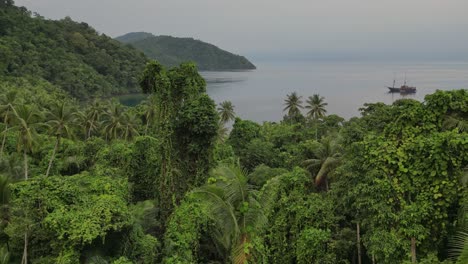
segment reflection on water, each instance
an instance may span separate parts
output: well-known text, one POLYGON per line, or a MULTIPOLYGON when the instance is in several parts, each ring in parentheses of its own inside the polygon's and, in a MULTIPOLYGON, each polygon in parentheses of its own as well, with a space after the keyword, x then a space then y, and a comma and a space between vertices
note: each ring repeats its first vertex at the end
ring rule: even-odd
POLYGON ((244 72, 252 72, 250 71, 245 71, 225 72, 215 72, 211 71, 209 72, 201 72, 202 77, 203 76, 207 83, 207 85, 214 85, 218 84, 231 83, 242 82, 247 80, 247 78, 240 76, 238 76, 239 73, 244 72), (219 74, 222 73, 222 75, 219 74))
POLYGON ((124 95, 118 96, 118 98, 121 104, 128 106, 135 106, 145 99, 149 95, 143 94, 127 94, 129 95, 124 95))
MULTIPOLYGON (((325 97, 328 104, 327 109, 329 114, 337 114, 346 118, 359 115, 358 109, 365 103, 383 102, 389 104, 399 99, 404 98, 423 100, 424 96, 437 90, 459 89, 468 87, 468 62, 409 62, 399 63, 377 62, 319 62, 312 61, 308 62, 255 63, 259 69, 252 71, 224 72, 202 72, 201 74, 207 81, 207 92, 217 103, 228 99, 234 104, 236 113, 242 118, 254 120, 259 122, 280 120, 283 116, 283 102, 286 95, 294 91, 303 96, 303 101, 309 96, 317 93, 325 97), (391 86, 396 72, 397 84, 403 82, 405 71, 408 79, 408 85, 417 87, 417 93, 404 95, 388 93, 386 86, 391 86)), ((127 105, 133 105, 142 100, 143 94, 120 97, 121 102, 127 105)))

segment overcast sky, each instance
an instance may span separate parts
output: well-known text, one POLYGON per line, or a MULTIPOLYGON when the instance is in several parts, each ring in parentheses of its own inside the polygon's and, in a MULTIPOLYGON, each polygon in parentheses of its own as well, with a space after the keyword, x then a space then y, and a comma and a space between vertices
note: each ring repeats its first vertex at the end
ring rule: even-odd
POLYGON ((21 5, 48 18, 58 19, 69 15, 74 20, 86 22, 102 33, 115 37, 129 32, 144 31, 160 35, 169 35, 181 37, 191 37, 212 43, 231 52, 252 56, 269 55, 284 56, 288 54, 393 54, 432 54, 439 56, 458 54, 468 55, 468 0, 280 0, 41 0, 16 0, 16 5, 21 5))

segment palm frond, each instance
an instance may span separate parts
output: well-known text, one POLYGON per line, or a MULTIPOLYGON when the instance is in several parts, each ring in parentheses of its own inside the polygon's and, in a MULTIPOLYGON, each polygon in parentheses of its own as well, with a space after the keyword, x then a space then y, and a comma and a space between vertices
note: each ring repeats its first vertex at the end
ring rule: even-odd
POLYGON ((332 170, 336 168, 340 161, 339 159, 332 157, 328 157, 323 163, 315 179, 315 181, 316 185, 320 185, 322 183, 323 179, 327 177, 327 176, 332 170))
POLYGON ((458 263, 468 263, 468 229, 464 228, 466 229, 462 231, 458 231, 455 235, 451 240, 449 244, 449 256, 450 256, 452 260, 456 261, 458 263))

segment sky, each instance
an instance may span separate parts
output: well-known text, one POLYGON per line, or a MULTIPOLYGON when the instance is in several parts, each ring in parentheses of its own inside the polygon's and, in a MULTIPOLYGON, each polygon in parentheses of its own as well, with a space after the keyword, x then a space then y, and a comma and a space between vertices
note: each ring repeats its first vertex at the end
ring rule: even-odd
POLYGON ((58 19, 68 16, 77 21, 86 22, 101 33, 114 37, 130 32, 146 31, 158 35, 170 35, 178 37, 191 37, 214 44, 223 49, 239 54, 261 58, 276 57, 306 58, 310 57, 371 56, 394 57, 415 56, 441 58, 468 58, 468 0, 281 0, 90 0, 15 0, 16 4, 27 8, 47 18, 58 19))

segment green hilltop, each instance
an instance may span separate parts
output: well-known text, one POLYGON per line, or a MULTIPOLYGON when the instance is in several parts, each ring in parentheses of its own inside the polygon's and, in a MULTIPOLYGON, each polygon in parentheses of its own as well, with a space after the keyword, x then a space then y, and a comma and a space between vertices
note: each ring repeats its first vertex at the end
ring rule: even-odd
POLYGON ((195 62, 200 70, 248 70, 257 68, 249 60, 242 56, 233 54, 219 48, 214 45, 198 40, 191 38, 180 38, 169 36, 155 36, 149 33, 143 32, 134 32, 115 38, 123 43, 130 44, 136 48, 144 52, 147 56, 160 62, 164 65, 169 67, 173 67, 185 61, 191 61, 195 62))
POLYGON ((35 14, 23 7, 14 6, 13 1, 0 1, 0 79, 8 79, 19 77, 23 77, 36 80, 42 79, 61 88, 74 97, 80 99, 86 99, 91 97, 106 96, 140 91, 138 84, 139 75, 148 60, 144 54, 105 35, 99 33, 87 24, 75 22, 68 17, 60 20, 50 20, 35 14))

